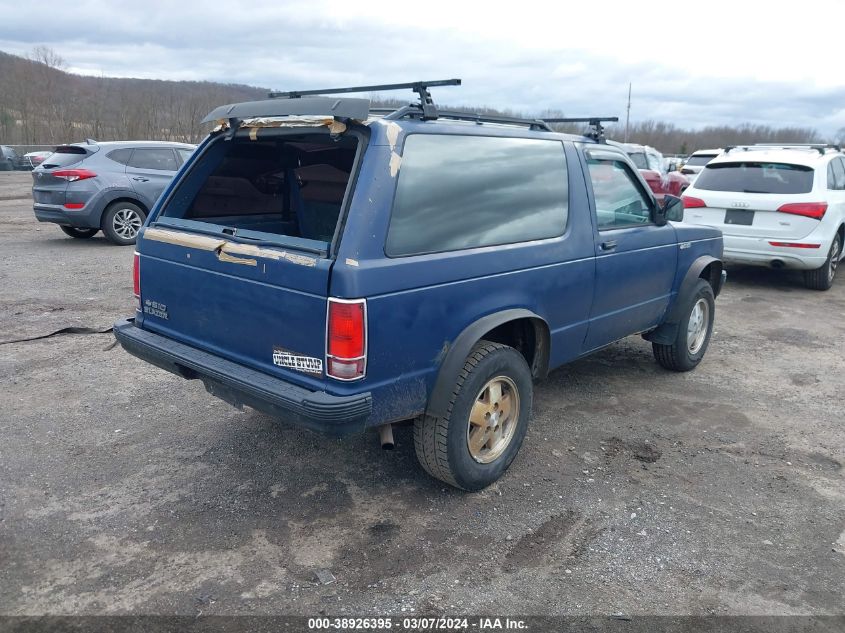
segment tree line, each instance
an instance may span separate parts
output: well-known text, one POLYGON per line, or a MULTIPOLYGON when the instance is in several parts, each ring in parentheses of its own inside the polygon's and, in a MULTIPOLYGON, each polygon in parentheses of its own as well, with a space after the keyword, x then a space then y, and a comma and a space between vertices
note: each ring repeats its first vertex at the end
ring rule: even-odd
MULTIPOLYGON (((161 140, 198 142, 211 128, 199 121, 212 109, 221 104, 266 98, 268 90, 244 85, 188 81, 172 81, 84 76, 66 72, 67 64, 56 52, 46 46, 39 46, 23 57, 0 52, 0 143, 8 145, 54 145, 80 141, 90 138, 98 140, 161 140)), ((710 126, 695 130, 681 128, 669 123, 648 120, 631 123, 628 133, 629 142, 651 145, 666 154, 687 154, 697 149, 761 142, 806 142, 845 141, 845 127, 832 139, 825 139, 813 129, 797 127, 774 127, 744 123, 733 126, 710 126)), ((621 141, 625 138, 625 123, 607 125, 606 137, 621 141)), ((409 102, 371 96, 376 106, 404 105, 409 102)), ((482 107, 474 110, 487 114, 519 116, 523 114, 482 107)), ((555 125, 559 131, 578 133, 585 131, 583 125, 555 125)), ((564 117, 563 112, 543 112, 542 117, 564 117)))

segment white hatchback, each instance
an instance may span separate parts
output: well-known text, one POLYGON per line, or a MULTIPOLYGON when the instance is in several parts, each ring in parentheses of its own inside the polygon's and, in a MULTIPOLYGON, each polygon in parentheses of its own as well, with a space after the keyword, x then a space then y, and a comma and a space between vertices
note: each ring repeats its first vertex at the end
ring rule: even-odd
POLYGON ((726 149, 722 154, 708 163, 696 180, 684 193, 685 223, 712 226, 722 230, 724 237, 724 261, 803 270, 806 286, 823 291, 831 287, 838 263, 842 258, 845 233, 845 158, 838 147, 822 145, 751 145, 726 149))

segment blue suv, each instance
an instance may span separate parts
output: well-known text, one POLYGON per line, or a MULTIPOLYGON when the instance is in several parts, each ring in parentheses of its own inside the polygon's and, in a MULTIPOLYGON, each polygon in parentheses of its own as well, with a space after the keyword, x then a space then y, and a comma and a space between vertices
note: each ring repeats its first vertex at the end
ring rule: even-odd
POLYGON ((512 462, 524 438, 531 414, 533 383, 557 367, 634 333, 652 342, 657 361, 670 370, 689 371, 701 361, 713 331, 714 301, 724 282, 721 233, 711 228, 670 223, 683 218, 682 202, 668 195, 660 206, 623 150, 604 143, 599 119, 588 137, 554 133, 546 122, 437 110, 424 83, 417 84, 422 101, 391 112, 369 111, 369 100, 282 94, 268 100, 223 106, 205 118, 218 126, 188 160, 151 211, 138 238, 134 267, 137 314, 115 324, 115 335, 126 351, 187 379, 200 379, 210 393, 238 406, 246 405, 308 428, 340 435, 378 427, 385 444, 392 442, 392 424, 413 419, 416 452, 423 467, 433 476, 464 490, 480 490, 500 477, 512 462))

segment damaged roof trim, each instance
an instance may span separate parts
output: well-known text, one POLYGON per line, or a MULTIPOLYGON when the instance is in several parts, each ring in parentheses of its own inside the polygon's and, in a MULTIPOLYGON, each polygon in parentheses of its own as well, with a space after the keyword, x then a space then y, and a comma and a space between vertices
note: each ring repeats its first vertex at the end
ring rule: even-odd
POLYGON ((222 120, 290 116, 315 116, 364 120, 368 118, 370 101, 364 98, 346 98, 309 97, 294 99, 273 99, 224 105, 214 109, 201 122, 205 123, 222 120))
MULTIPOLYGON (((290 117, 263 117, 249 118, 242 120, 234 119, 237 123, 237 129, 250 129, 250 139, 257 140, 257 130, 261 128, 301 128, 328 127, 331 134, 336 135, 343 134, 347 128, 346 123, 332 118, 317 116, 309 117, 294 116, 290 117)), ((218 132, 230 129, 233 119, 220 119, 212 132, 218 132)))

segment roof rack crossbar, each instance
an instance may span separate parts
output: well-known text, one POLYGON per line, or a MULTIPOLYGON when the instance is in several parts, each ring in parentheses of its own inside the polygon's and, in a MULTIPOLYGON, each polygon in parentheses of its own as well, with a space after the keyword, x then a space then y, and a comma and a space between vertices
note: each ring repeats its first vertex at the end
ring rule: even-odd
POLYGON ((438 118, 438 113, 428 88, 442 86, 454 86, 461 85, 461 79, 454 78, 452 79, 410 82, 404 83, 372 85, 337 88, 276 92, 269 92, 268 97, 272 99, 279 98, 294 99, 312 95, 340 94, 366 92, 411 89, 419 95, 420 103, 415 105, 422 111, 423 120, 433 120, 438 118))
POLYGON ((543 118, 544 123, 587 123, 594 129, 587 135, 596 141, 602 143, 605 139, 603 122, 618 122, 618 117, 580 117, 570 118, 543 118))

